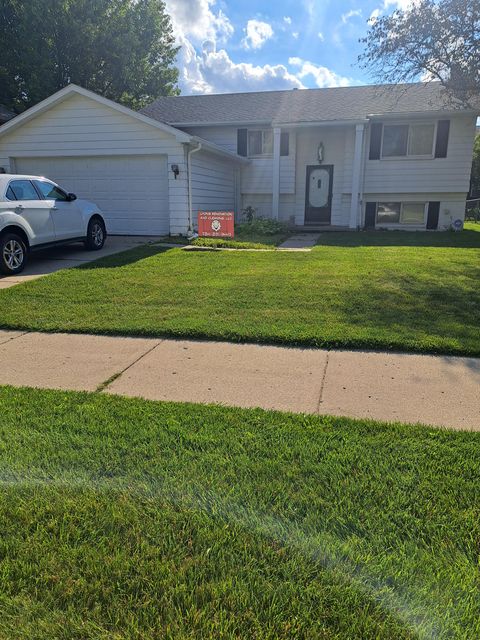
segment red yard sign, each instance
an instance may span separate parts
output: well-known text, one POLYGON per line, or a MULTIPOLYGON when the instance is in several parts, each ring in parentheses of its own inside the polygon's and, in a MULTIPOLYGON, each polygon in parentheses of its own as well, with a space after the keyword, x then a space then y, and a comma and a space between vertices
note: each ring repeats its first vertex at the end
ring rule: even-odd
POLYGON ((220 211, 198 211, 198 235, 201 237, 223 237, 234 238, 234 212, 220 211))

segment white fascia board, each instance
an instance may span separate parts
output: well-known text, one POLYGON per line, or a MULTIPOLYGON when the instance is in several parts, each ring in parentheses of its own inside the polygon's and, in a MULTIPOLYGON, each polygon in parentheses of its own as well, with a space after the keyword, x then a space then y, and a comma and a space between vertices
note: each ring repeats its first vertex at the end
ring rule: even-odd
POLYGON ((206 127, 225 126, 240 127, 247 128, 253 126, 255 127, 260 126, 272 126, 272 121, 259 121, 241 122, 237 121, 233 122, 214 122, 216 121, 208 122, 197 122, 193 121, 191 122, 173 122, 169 124, 173 127, 206 127))
POLYGON ((376 114, 370 114, 367 116, 368 120, 377 120, 396 119, 396 120, 404 118, 427 119, 442 117, 469 116, 474 116, 478 115, 479 111, 468 109, 445 110, 439 109, 437 110, 433 109, 429 111, 396 112, 392 112, 376 114))
POLYGON ((146 124, 154 127, 175 137, 178 142, 190 142, 191 136, 182 131, 164 123, 160 122, 99 95, 74 84, 70 84, 65 87, 0 127, 0 136, 4 135, 41 114, 56 105, 59 104, 74 94, 81 95, 113 109, 119 112, 134 118, 146 124))
POLYGON ((322 127, 347 126, 354 126, 358 124, 364 124, 368 122, 367 119, 357 119, 355 120, 328 120, 320 121, 304 122, 290 123, 274 122, 272 126, 288 129, 322 127))
POLYGON ((245 165, 250 163, 249 159, 229 151, 209 141, 197 136, 192 136, 191 141, 196 143, 201 144, 202 150, 218 155, 236 163, 245 165))

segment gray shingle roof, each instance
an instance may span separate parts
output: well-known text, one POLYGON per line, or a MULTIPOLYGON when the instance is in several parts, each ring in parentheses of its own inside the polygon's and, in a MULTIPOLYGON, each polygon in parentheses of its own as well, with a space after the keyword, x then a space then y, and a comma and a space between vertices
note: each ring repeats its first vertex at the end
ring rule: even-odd
POLYGON ((13 118, 16 114, 7 109, 5 106, 0 104, 0 124, 2 124, 13 118))
POLYGON ((417 83, 400 85, 376 85, 335 88, 258 92, 226 94, 167 97, 161 97, 143 109, 141 113, 158 120, 171 124, 215 123, 246 124, 257 122, 268 123, 293 123, 344 120, 361 120, 370 115, 379 114, 453 110, 460 107, 455 105, 438 83, 417 83))

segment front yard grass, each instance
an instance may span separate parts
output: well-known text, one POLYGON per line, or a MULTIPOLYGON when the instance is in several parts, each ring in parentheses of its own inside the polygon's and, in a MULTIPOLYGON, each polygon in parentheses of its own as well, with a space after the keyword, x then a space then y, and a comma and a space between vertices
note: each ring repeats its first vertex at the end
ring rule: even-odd
POLYGON ((167 640, 219 638, 362 640, 437 638, 471 639, 480 637, 480 587, 478 579, 478 541, 480 537, 480 434, 334 418, 183 404, 150 402, 105 395, 2 387, 0 393, 0 637, 10 640, 49 640, 53 638, 167 640))
POLYGON ((450 233, 326 233, 321 236, 321 243, 310 252, 186 252, 178 248, 140 247, 73 269, 61 271, 42 279, 0 291, 0 328, 135 335, 205 338, 324 347, 365 348, 480 356, 480 233, 470 229, 458 234, 450 233))

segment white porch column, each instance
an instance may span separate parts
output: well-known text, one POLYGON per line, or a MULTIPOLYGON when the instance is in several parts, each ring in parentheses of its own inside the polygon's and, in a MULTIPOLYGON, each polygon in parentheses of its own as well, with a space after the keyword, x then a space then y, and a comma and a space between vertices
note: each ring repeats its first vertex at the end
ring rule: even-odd
POLYGON ((279 206, 280 184, 280 151, 281 129, 276 126, 273 130, 273 173, 272 196, 272 216, 275 220, 279 218, 279 206))
POLYGON ((357 229, 359 218, 359 195, 363 146, 364 124, 357 124, 355 128, 355 140, 353 161, 352 182, 352 188, 351 203, 349 227, 353 229, 357 229))

